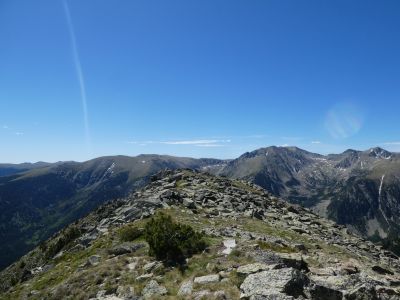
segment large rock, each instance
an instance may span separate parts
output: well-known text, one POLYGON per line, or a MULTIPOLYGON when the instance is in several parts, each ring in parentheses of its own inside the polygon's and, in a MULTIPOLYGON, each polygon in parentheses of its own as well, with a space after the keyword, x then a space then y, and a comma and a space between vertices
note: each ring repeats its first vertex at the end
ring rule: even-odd
POLYGON ((95 266, 99 264, 101 259, 101 256, 97 255, 93 255, 88 258, 87 265, 95 266))
POLYGON ((250 264, 242 266, 241 266, 237 269, 237 273, 240 275, 247 275, 255 273, 262 271, 269 270, 273 269, 276 265, 269 265, 262 263, 252 263, 254 264, 250 264))
POLYGON ((177 294, 179 296, 183 296, 190 295, 192 293, 193 289, 193 281, 191 280, 187 280, 182 283, 177 294))
POLYGON ((342 300, 343 298, 343 293, 339 290, 331 287, 316 283, 312 283, 308 288, 308 293, 310 294, 310 298, 316 300, 342 300))
POLYGON ((134 252, 141 248, 145 247, 146 246, 142 243, 126 243, 119 245, 112 248, 108 250, 109 255, 113 255, 117 256, 125 254, 134 252))
POLYGON ((206 284, 219 282, 220 278, 220 275, 218 274, 211 274, 213 275, 209 275, 198 277, 197 276, 194 280, 194 283, 199 284, 206 284))
POLYGON ((130 300, 137 299, 137 297, 135 294, 134 288, 130 286, 118 286, 116 293, 117 293, 117 296, 125 300, 130 300))
POLYGON ((162 262, 158 261, 153 261, 148 263, 143 266, 143 270, 147 273, 155 271, 160 270, 163 266, 162 262))
POLYGON ((303 260, 302 255, 298 253, 281 253, 277 255, 279 255, 280 259, 283 263, 285 266, 293 268, 300 270, 303 270, 308 272, 309 270, 307 263, 303 260))
POLYGON ((261 296, 263 295, 254 295, 249 298, 249 300, 294 300, 295 298, 291 296, 290 296, 280 293, 276 294, 272 294, 268 295, 261 296))
POLYGON ((143 288, 142 292, 142 296, 146 299, 150 299, 156 296, 161 296, 167 294, 167 289, 163 286, 159 285, 156 280, 152 280, 143 288))
POLYGON ((308 278, 303 275, 299 270, 292 268, 283 268, 283 269, 263 271, 261 272, 249 275, 244 281, 240 287, 242 293, 240 298, 252 297, 255 299, 283 299, 283 295, 297 297, 303 294, 303 288, 308 282, 308 278), (270 297, 268 298, 255 298, 252 296, 257 296, 270 297), (280 297, 282 298, 275 298, 280 297))
POLYGON ((355 288, 349 292, 345 295, 344 299, 349 300, 376 300, 380 299, 378 297, 374 286, 369 284, 364 284, 360 286, 355 288))

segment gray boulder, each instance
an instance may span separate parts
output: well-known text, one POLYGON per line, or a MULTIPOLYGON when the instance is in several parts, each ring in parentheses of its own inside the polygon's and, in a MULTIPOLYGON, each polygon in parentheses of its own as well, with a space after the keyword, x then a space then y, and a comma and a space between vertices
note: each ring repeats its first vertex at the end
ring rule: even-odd
POLYGON ((108 254, 117 256, 125 254, 134 252, 146 246, 142 243, 125 243, 120 245, 119 245, 112 248, 108 250, 108 254))
POLYGON ((198 277, 197 276, 194 280, 194 283, 199 284, 206 284, 219 282, 220 278, 220 275, 218 274, 211 274, 213 275, 209 275, 198 277))
POLYGON ((187 280, 182 283, 177 294, 179 296, 183 296, 190 295, 192 293, 193 289, 193 281, 191 280, 187 280))
MULTIPOLYGON (((303 294, 303 288, 308 282, 308 278, 302 274, 299 270, 292 268, 285 268, 283 269, 264 271, 249 275, 244 281, 240 287, 242 293, 241 298, 256 296, 263 296, 268 298, 264 298, 264 299, 286 299, 281 297, 284 295, 297 297, 303 294), (280 297, 282 298, 275 298, 280 297)), ((257 298, 258 299, 263 299, 263 298, 257 298)))
POLYGON ((275 265, 269 265, 262 263, 252 263, 254 264, 250 264, 242 266, 241 266, 237 269, 237 273, 240 275, 247 275, 255 273, 262 271, 274 269, 275 265))
POLYGON ((150 299, 153 297, 157 296, 161 296, 167 294, 167 289, 163 286, 159 285, 156 280, 152 280, 143 288, 142 292, 142 296, 146 299, 150 299))

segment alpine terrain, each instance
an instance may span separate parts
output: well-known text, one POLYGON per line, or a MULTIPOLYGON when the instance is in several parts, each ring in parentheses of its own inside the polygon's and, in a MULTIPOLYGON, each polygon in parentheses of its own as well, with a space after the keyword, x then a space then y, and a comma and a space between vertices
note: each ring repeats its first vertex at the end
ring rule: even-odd
POLYGON ((187 170, 158 172, 147 186, 125 197, 103 205, 95 211, 59 232, 0 273, 1 299, 178 299, 358 299, 400 299, 400 262, 396 255, 349 232, 345 227, 318 216, 310 210, 288 204, 255 185, 239 180, 232 180, 187 170), (179 252, 184 256, 184 260, 174 261, 179 252), (172 246, 177 251, 173 253, 162 245, 172 246))
POLYGON ((118 156, 102 157, 81 163, 75 162, 68 162, 52 164, 43 163, 14 165, 0 165, 0 174, 9 174, 0 178, 0 270, 10 264, 56 232, 65 226, 85 215, 108 200, 124 196, 147 183, 149 176, 163 169, 189 168, 196 169, 220 163, 220 160, 183 158, 157 155, 140 155, 136 157, 118 156))
POLYGON ((243 155, 236 159, 229 162, 221 169, 216 172, 217 174, 251 181, 264 188, 272 194, 288 201, 311 209, 318 214, 333 220, 339 224, 345 225, 352 231, 374 240, 382 240, 393 250, 400 252, 399 236, 400 228, 400 154, 392 153, 380 148, 373 148, 366 151, 348 150, 340 154, 322 155, 311 153, 295 147, 266 147, 243 155))

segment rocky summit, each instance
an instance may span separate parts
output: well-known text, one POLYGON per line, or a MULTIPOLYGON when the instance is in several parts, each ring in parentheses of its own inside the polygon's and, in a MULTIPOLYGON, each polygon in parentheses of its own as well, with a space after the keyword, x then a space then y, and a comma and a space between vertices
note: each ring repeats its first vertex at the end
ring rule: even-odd
POLYGON ((172 299, 361 299, 400 299, 400 261, 396 255, 352 233, 345 227, 318 216, 310 210, 289 204, 273 196, 258 186, 241 180, 233 180, 187 170, 161 172, 155 175, 147 186, 125 198, 110 202, 59 232, 0 273, 1 299, 172 299), (191 226, 195 231, 203 233, 208 246, 203 252, 187 257, 185 265, 174 265, 159 261, 149 254, 149 246, 143 237, 142 231, 154 214, 159 211, 171 216, 174 221, 191 226))
POLYGON ((400 207, 399 203, 400 195, 400 154, 390 152, 378 147, 360 151, 350 149, 340 154, 322 155, 306 151, 296 147, 277 147, 273 146, 246 153, 234 160, 228 162, 220 169, 213 169, 214 173, 228 177, 251 181, 261 186, 274 195, 295 204, 299 204, 312 210, 321 216, 329 218, 339 224, 345 225, 353 232, 375 241, 380 240, 392 250, 400 254, 400 241, 398 237, 400 233, 400 207))

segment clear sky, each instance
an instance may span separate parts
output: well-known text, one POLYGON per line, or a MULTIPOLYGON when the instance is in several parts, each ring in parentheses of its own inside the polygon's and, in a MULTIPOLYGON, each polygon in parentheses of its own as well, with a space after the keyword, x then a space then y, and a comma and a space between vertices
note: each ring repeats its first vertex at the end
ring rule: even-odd
POLYGON ((127 0, 0 0, 0 162, 83 160, 103 155, 152 153, 199 157, 233 158, 244 152, 270 145, 294 145, 320 153, 340 152, 348 148, 366 149, 378 145, 393 151, 400 151, 400 1, 337 0, 333 1, 263 0, 244 1, 228 0, 177 1, 127 0))

